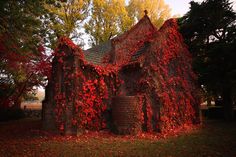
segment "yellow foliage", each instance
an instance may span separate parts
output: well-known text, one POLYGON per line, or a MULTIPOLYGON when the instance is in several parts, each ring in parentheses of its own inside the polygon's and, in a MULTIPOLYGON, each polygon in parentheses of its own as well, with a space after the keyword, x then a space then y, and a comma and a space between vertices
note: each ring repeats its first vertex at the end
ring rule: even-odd
POLYGON ((84 28, 86 33, 90 36, 90 45, 97 45, 108 40, 113 37, 122 33, 131 28, 138 20, 142 18, 144 14, 144 10, 148 10, 148 15, 154 25, 158 28, 162 25, 165 20, 170 17, 170 10, 169 6, 165 4, 164 0, 128 0, 130 1, 122 0, 72 0, 65 2, 58 0, 52 4, 45 4, 45 7, 51 14, 49 25, 51 29, 57 37, 60 36, 66 36, 72 38, 79 38, 81 34, 77 34, 76 29, 84 28), (83 21, 86 24, 82 25, 83 21), (125 3, 128 2, 128 5, 125 3))
POLYGON ((158 28, 162 25, 164 21, 170 17, 170 9, 168 5, 167 4, 166 5, 164 0, 130 0, 127 8, 129 13, 129 16, 133 18, 133 20, 137 21, 138 20, 144 16, 144 10, 146 10, 148 11, 148 15, 150 18, 153 24, 158 28))
POLYGON ((85 24, 85 29, 87 33, 91 35, 91 45, 95 45, 99 44, 108 40, 113 36, 125 31, 131 27, 132 23, 133 23, 131 19, 128 15, 128 13, 126 9, 125 2, 124 0, 93 0, 92 3, 91 17, 89 21, 85 24))
POLYGON ((81 22, 87 18, 87 14, 89 5, 90 4, 90 0, 71 0, 67 2, 63 2, 59 0, 52 4, 45 4, 45 8, 51 13, 52 17, 50 17, 50 28, 59 36, 65 36, 69 37, 75 30, 81 22))

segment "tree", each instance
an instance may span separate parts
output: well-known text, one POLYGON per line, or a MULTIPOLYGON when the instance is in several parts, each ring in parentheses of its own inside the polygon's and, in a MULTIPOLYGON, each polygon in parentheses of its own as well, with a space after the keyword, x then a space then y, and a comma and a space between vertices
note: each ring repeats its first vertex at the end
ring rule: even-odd
POLYGON ((141 19, 144 14, 144 10, 148 10, 148 14, 152 21, 158 28, 162 25, 164 21, 170 17, 170 10, 168 6, 164 2, 164 0, 130 0, 126 6, 125 0, 92 0, 90 15, 89 21, 85 23, 85 30, 90 36, 90 45, 97 45, 108 40, 113 37, 126 31, 136 22, 141 19))
POLYGON ((236 64, 235 60, 236 56, 236 14, 232 8, 232 3, 229 2, 229 0, 207 0, 200 3, 190 2, 191 7, 189 12, 179 20, 181 28, 180 29, 186 41, 190 48, 190 51, 193 53, 194 61, 193 65, 199 77, 199 83, 205 86, 207 91, 214 94, 216 96, 222 96, 223 100, 225 117, 226 120, 232 120, 234 115, 233 106, 233 98, 235 97, 236 77, 236 64))
POLYGON ((79 39, 81 36, 80 29, 81 29, 83 25, 83 21, 87 18, 88 12, 89 10, 90 0, 69 0, 65 1, 57 0, 52 0, 45 4, 45 7, 48 12, 49 13, 44 15, 44 26, 47 31, 47 36, 45 36, 45 40, 48 44, 49 42, 49 47, 53 49, 55 48, 55 44, 59 38, 61 36, 70 37, 68 38, 75 39, 79 39))
POLYGON ((116 35, 129 29, 132 24, 132 21, 128 15, 128 13, 126 9, 125 2, 124 0, 93 0, 91 5, 92 7, 90 13, 90 19, 86 23, 84 27, 85 27, 85 31, 90 35, 90 44, 93 45, 97 45, 108 40, 112 37, 116 35))
POLYGON ((7 107, 11 106, 19 107, 23 96, 32 91, 36 86, 44 84, 50 68, 49 59, 45 52, 44 46, 52 48, 59 36, 67 36, 72 38, 77 35, 75 31, 77 27, 86 17, 86 11, 90 1, 80 0, 70 0, 66 1, 48 0, 24 0, 10 1, 4 0, 0 2, 0 52, 0 83, 1 81, 0 90, 0 100, 1 102, 0 107, 7 107))
POLYGON ((166 20, 170 17, 170 9, 168 5, 167 4, 166 5, 164 0, 130 0, 127 8, 129 13, 129 16, 135 21, 139 20, 144 14, 144 10, 147 10, 149 16, 153 24, 158 28, 160 28, 160 27, 164 22, 166 20))
POLYGON ((41 38, 44 34, 41 29, 41 25, 42 23, 40 19, 41 15, 45 13, 44 6, 43 8, 44 1, 39 0, 29 1, 30 0, 10 1, 4 0, 0 2, 0 46, 0 103, 1 101, 0 107, 19 107, 23 96, 25 94, 33 89, 33 87, 42 84, 45 80, 46 72, 48 68, 48 60, 43 47, 41 43, 41 38))
POLYGON ((38 43, 41 41, 41 37, 44 35, 41 31, 41 22, 39 18, 44 12, 45 11, 43 7, 43 5, 44 1, 37 0, 35 1, 30 1, 22 0, 14 1, 2 0, 0 3, 0 34, 3 39, 4 36, 7 42, 7 44, 5 41, 5 47, 6 45, 9 49, 13 44, 22 48, 17 50, 20 51, 18 50, 27 51, 35 51, 36 53, 38 43))
MULTIPOLYGON (((49 76, 50 65, 50 61, 47 55, 46 55, 43 47, 39 46, 37 55, 27 51, 21 54, 17 51, 13 51, 4 46, 5 41, 0 40, 0 50, 1 54, 0 65, 0 84, 1 82, 0 91, 0 100, 1 102, 0 107, 14 107, 19 108, 23 97, 34 90, 36 86, 42 85, 43 87, 45 84, 46 76, 49 76)), ((15 49, 20 49, 19 47, 15 49)))

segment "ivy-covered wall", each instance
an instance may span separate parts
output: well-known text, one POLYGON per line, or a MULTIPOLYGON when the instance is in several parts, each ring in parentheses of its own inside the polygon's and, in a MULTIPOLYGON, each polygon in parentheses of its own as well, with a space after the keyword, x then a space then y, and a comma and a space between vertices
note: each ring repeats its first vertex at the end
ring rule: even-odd
MULTIPOLYGON (((199 103, 198 94, 198 88, 196 84, 196 77, 192 70, 192 63, 191 56, 178 30, 177 20, 173 19, 166 21, 164 25, 158 30, 152 25, 150 19, 145 15, 131 30, 120 36, 112 39, 112 49, 108 56, 105 56, 104 65, 97 65, 87 62, 84 58, 82 50, 78 47, 70 40, 66 38, 61 38, 59 42, 58 47, 55 51, 54 58, 52 64, 52 71, 46 92, 46 97, 43 104, 43 116, 45 129, 57 130, 66 134, 76 134, 78 131, 82 132, 87 129, 89 130, 112 129, 113 125, 112 114, 119 112, 119 107, 114 107, 114 98, 119 97, 134 96, 138 98, 138 105, 133 111, 138 114, 136 119, 141 122, 141 130, 150 132, 155 131, 166 133, 180 127, 187 126, 198 123, 199 119, 198 108, 199 103), (141 112, 136 112, 137 107, 141 112)), ((136 106, 131 103, 130 106, 136 106)), ((118 118, 123 116, 114 116, 118 118)))

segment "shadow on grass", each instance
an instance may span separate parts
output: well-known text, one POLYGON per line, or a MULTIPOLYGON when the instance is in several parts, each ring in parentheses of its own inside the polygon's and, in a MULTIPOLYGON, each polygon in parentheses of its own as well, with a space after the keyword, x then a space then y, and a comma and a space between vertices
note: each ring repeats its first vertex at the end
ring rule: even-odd
POLYGON ((77 157, 86 156, 121 156, 168 157, 236 157, 236 122, 228 123, 220 121, 206 121, 203 126, 191 132, 181 134, 176 137, 169 137, 164 139, 140 138, 125 138, 121 136, 108 135, 104 136, 98 136, 66 137, 62 137, 58 135, 53 136, 44 134, 39 130, 41 125, 39 119, 26 119, 22 120, 0 123, 0 156, 4 157, 7 156, 59 156, 70 157, 79 156, 77 157))

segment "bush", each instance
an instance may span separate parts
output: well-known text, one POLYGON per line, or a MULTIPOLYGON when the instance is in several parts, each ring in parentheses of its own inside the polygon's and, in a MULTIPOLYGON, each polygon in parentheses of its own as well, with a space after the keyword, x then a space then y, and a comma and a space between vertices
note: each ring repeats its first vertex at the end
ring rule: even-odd
POLYGON ((0 121, 5 121, 14 120, 18 119, 23 118, 25 117, 24 112, 22 109, 15 109, 9 108, 7 109, 0 109, 0 121))

